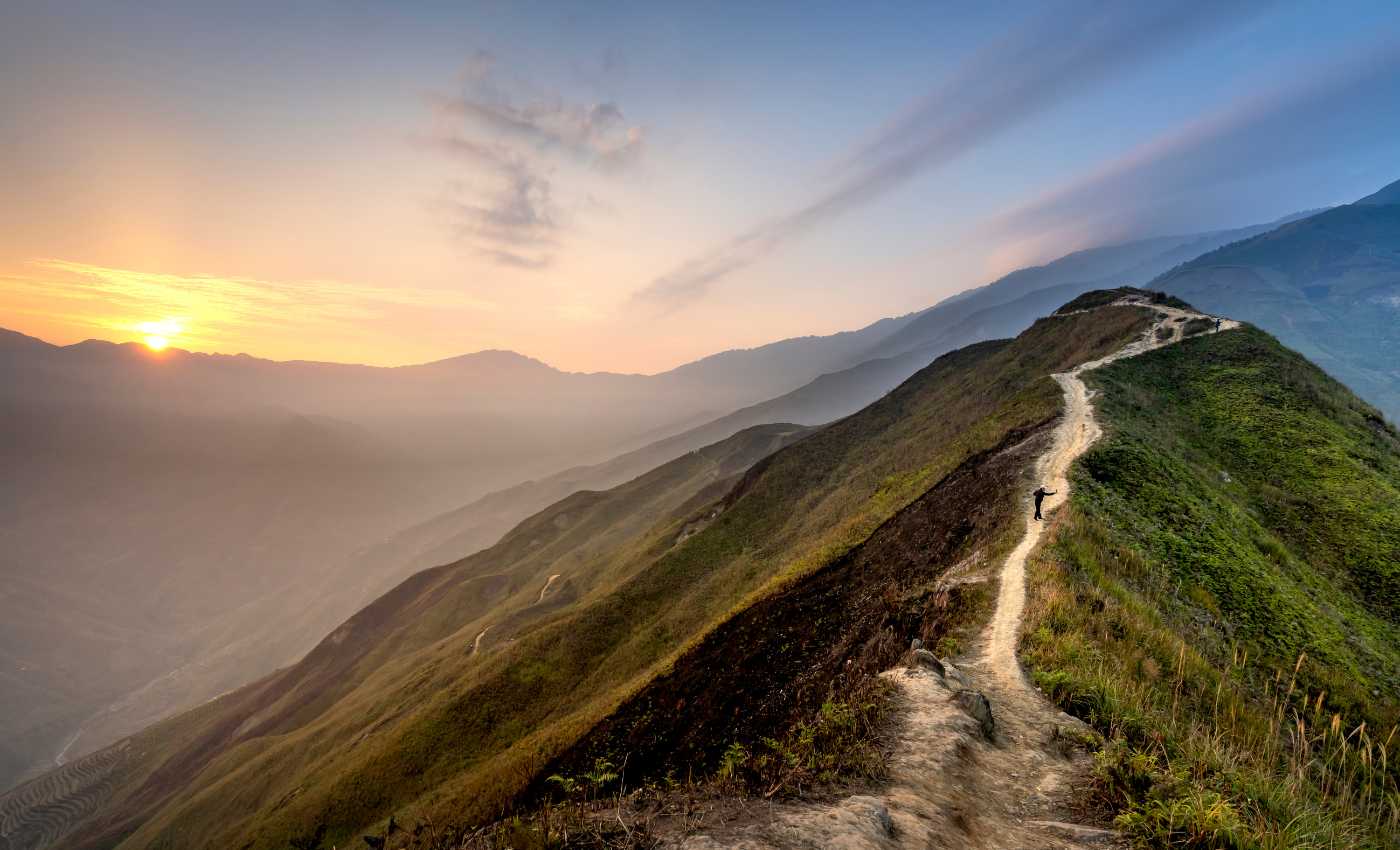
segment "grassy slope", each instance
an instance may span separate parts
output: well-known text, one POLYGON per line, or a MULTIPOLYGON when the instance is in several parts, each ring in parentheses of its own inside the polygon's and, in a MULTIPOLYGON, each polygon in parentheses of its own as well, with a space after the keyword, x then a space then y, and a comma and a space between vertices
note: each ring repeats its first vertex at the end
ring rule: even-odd
POLYGON ((1382 846, 1396 838, 1396 740, 1381 754, 1400 709, 1400 438, 1375 410, 1260 330, 1246 329, 1196 338, 1089 374, 1108 433, 1078 464, 1071 506, 1036 565, 1023 655, 1041 685, 1067 709, 1089 720, 1114 741, 1100 757, 1099 798, 1142 843, 1153 846, 1329 847, 1382 846))
POLYGON ((1338 207, 1202 255, 1154 280, 1149 286, 1178 295, 1205 311, 1244 318, 1277 335, 1282 341, 1345 382, 1393 418, 1400 416, 1400 370, 1395 353, 1400 344, 1400 217, 1400 205, 1354 204, 1338 207))
MULTIPOLYGON (((123 798, 154 803, 128 812, 139 826, 124 846, 284 846, 289 837, 328 822, 328 841, 341 843, 391 811, 414 810, 468 820, 494 816, 551 754, 565 747, 715 624, 786 579, 813 571, 846 552, 971 455, 997 445, 1013 430, 1030 428, 1052 417, 1060 399, 1047 373, 1114 349, 1144 327, 1142 311, 1124 308, 1042 322, 1012 343, 987 343, 947 355, 869 408, 778 453, 727 497, 715 489, 589 558, 588 537, 559 542, 554 560, 532 566, 509 605, 521 608, 549 572, 564 572, 576 588, 548 613, 514 625, 509 637, 473 658, 466 648, 486 620, 473 602, 498 572, 492 561, 512 546, 531 546, 534 533, 515 532, 495 548, 451 567, 423 574, 334 633, 317 651, 338 657, 336 648, 372 636, 365 651, 325 670, 289 671, 316 684, 270 702, 235 694, 249 704, 202 725, 229 739, 201 771, 199 760, 181 762, 206 744, 194 742, 145 791, 123 798), (676 543, 684 528, 700 531, 676 543)), ((94 844, 121 832, 91 831, 94 844)), ((548 511, 521 527, 544 523, 548 511)))

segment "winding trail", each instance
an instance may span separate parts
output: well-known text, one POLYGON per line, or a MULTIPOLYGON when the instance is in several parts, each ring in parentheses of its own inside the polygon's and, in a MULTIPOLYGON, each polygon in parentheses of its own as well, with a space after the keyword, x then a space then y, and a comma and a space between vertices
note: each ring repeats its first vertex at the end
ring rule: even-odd
MULTIPOLYGON (((830 805, 772 805, 756 818, 685 838, 677 845, 684 850, 787 850, 791 848, 834 850, 964 848, 971 850, 1069 850, 1126 846, 1114 832, 1074 823, 1073 789, 1086 780, 1091 760, 1080 750, 1062 743, 1086 727, 1054 707, 1027 681, 1016 655, 1026 599, 1025 561, 1039 543, 1047 523, 1035 520, 1027 503, 1024 536, 1001 566, 996 611, 961 672, 945 661, 943 672, 928 663, 882 673, 896 685, 900 723, 895 735, 889 782, 877 795, 851 796, 830 805), (955 696, 960 691, 979 691, 989 700, 996 727, 990 738, 955 696)), ((1158 318, 1140 338, 1106 357, 1052 376, 1062 388, 1065 404, 1047 450, 1035 463, 1034 478, 1056 493, 1043 506, 1047 515, 1068 497, 1068 469, 1101 434, 1081 373, 1182 340, 1184 323, 1203 314, 1157 305, 1133 296, 1115 303, 1152 308, 1158 318)), ((1238 327, 1238 322, 1221 319, 1220 331, 1238 327)))
MULTIPOLYGON (((1142 302, 1133 298, 1118 303, 1147 306, 1166 317, 1155 322, 1143 336, 1109 356, 1084 363, 1067 372, 1051 375, 1062 388, 1065 404, 1063 416, 1056 428, 1051 448, 1037 460, 1036 478, 1057 494, 1047 498, 1043 512, 1047 513, 1067 497, 1069 486, 1067 475, 1070 467, 1102 433, 1093 413, 1090 392, 1080 378, 1081 374, 1119 360, 1178 342, 1183 338, 1185 323, 1193 318, 1212 318, 1196 312, 1142 302), (1162 327, 1170 331, 1169 337, 1157 335, 1162 327)), ((1025 561, 1041 538, 1045 523, 1035 520, 1029 511, 1022 540, 1008 557, 1001 572, 998 602, 979 667, 1003 682, 1024 680, 1015 654, 1025 601, 1025 561)), ((1221 331, 1239 327, 1238 321, 1221 319, 1221 331)))
POLYGON ((473 642, 471 651, 471 655, 476 655, 480 650, 481 643, 486 634, 489 630, 491 626, 487 626, 478 633, 473 642))
POLYGON ((560 578, 562 574, 553 574, 548 577, 547 581, 540 591, 535 604, 537 605, 543 603, 544 600, 547 593, 556 580, 560 578))

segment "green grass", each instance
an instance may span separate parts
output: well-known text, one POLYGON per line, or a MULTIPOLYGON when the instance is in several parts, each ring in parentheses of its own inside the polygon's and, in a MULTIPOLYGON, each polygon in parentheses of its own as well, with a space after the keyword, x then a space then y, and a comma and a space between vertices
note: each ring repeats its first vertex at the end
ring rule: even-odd
POLYGON ((1140 845, 1162 847, 1338 848, 1395 846, 1400 825, 1396 723, 1400 708, 1400 437, 1371 408, 1264 333, 1247 328, 1200 337, 1088 374, 1108 434, 1076 465, 1072 501, 1049 544, 1031 565, 1033 592, 1021 651, 1038 684, 1063 707, 1092 724, 1110 740, 1099 756, 1095 798, 1140 845))

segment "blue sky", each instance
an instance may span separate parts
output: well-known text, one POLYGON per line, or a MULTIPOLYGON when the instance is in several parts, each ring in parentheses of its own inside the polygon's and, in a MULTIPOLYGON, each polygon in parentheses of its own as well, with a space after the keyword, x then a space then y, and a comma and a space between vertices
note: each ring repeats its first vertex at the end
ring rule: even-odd
POLYGON ((379 3, 315 3, 9 3, 0 15, 0 172, 12 200, 0 214, 0 324, 64 343, 87 337, 132 338, 144 322, 178 318, 187 348, 382 363, 415 362, 491 347, 518 349, 564 368, 654 371, 724 348, 843 329, 922 307, 1016 267, 1105 241, 1248 224, 1361 196, 1400 176, 1400 6, 1385 2, 1267 4, 706 4, 379 3))

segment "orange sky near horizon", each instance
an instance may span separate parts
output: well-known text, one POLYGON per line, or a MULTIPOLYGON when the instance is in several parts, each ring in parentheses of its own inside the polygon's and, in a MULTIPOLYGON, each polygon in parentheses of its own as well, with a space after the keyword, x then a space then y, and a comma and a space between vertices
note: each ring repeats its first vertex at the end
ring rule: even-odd
POLYGON ((23 274, 0 275, 0 314, 10 328, 60 345, 96 338, 115 342, 144 341, 152 322, 167 322, 173 326, 166 335, 170 346, 208 353, 245 353, 276 360, 321 360, 395 366, 439 357, 438 344, 387 328, 375 333, 375 326, 402 321, 429 322, 428 313, 494 310, 493 305, 450 290, 388 289, 321 281, 286 284, 253 279, 199 275, 185 276, 153 273, 53 260, 27 263, 23 274))
MULTIPOLYGON (((390 288, 322 280, 287 283, 248 278, 163 274, 50 259, 25 262, 18 273, 0 273, 0 326, 62 346, 94 338, 115 342, 145 342, 152 334, 164 337, 169 347, 207 353, 246 354, 273 360, 309 360, 386 366, 411 365, 493 348, 513 349, 565 370, 642 372, 661 371, 724 349, 686 344, 661 353, 649 337, 618 337, 616 313, 626 313, 627 304, 610 305, 611 315, 579 306, 560 308, 584 332, 596 332, 599 343, 591 356, 577 357, 568 345, 524 344, 497 336, 474 336, 461 328, 469 324, 486 325, 505 311, 521 309, 448 289, 390 288)), ((732 322, 729 329, 750 332, 733 347, 765 344, 776 339, 765 334, 766 322, 758 321, 747 327, 732 322)), ((798 327, 790 336, 853 329, 849 327, 798 327)), ((870 321, 884 317, 873 309, 870 321)))

